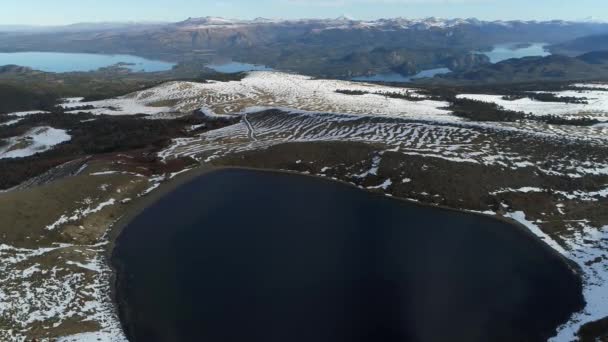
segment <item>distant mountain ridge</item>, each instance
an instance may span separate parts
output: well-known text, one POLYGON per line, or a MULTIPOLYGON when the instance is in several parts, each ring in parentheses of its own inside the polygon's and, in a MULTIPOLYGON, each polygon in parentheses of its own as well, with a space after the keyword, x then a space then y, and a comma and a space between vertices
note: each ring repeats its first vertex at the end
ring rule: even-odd
POLYGON ((333 19, 277 19, 257 18, 252 20, 240 19, 229 19, 218 17, 209 17, 189 18, 184 21, 175 23, 176 26, 189 28, 194 28, 198 25, 211 27, 215 26, 256 25, 279 24, 310 24, 325 25, 333 29, 355 29, 374 28, 379 29, 383 28, 414 29, 445 28, 450 28, 463 25, 480 26, 496 25, 507 27, 514 27, 520 25, 559 25, 563 26, 578 25, 604 25, 604 22, 592 21, 587 22, 583 21, 571 21, 561 20, 539 21, 506 20, 486 21, 473 18, 458 18, 448 19, 433 17, 414 19, 401 17, 389 18, 384 18, 373 20, 359 20, 350 18, 343 16, 333 19))
POLYGON ((469 70, 443 75, 436 79, 423 81, 427 83, 513 83, 539 81, 567 81, 604 80, 608 79, 608 51, 595 51, 576 57, 570 57, 562 55, 554 55, 543 57, 530 57, 506 60, 495 64, 489 64, 476 67, 469 70))
POLYGON ((596 20, 582 21, 553 20, 545 21, 502 20, 488 21, 472 18, 454 18, 450 19, 433 17, 421 18, 407 18, 403 17, 383 18, 372 20, 359 20, 343 16, 336 18, 321 19, 317 18, 287 19, 275 19, 258 17, 254 19, 233 19, 210 16, 203 17, 192 17, 185 20, 173 23, 169 22, 86 22, 63 25, 0 25, 0 31, 66 31, 111 29, 118 30, 128 28, 170 26, 188 28, 194 28, 198 26, 218 27, 229 26, 280 25, 309 24, 323 25, 333 29, 349 29, 382 28, 415 29, 448 28, 465 25, 478 26, 494 25, 508 27, 514 27, 524 25, 557 25, 566 26, 589 25, 608 25, 608 23, 596 20))
POLYGON ((169 24, 166 22, 83 22, 66 25, 0 25, 0 32, 38 33, 51 32, 77 32, 118 30, 141 29, 152 29, 169 24))
POLYGON ((554 44, 586 36, 602 34, 608 35, 608 24, 588 22, 552 21, 485 21, 473 18, 465 19, 443 19, 434 17, 421 19, 395 18, 372 20, 358 20, 342 16, 332 19, 285 19, 259 18, 248 20, 213 17, 189 18, 181 22, 161 24, 122 23, 77 24, 44 32, 0 33, 0 51, 48 51, 129 54, 185 63, 202 67, 217 60, 231 60, 268 66, 278 70, 294 72, 320 77, 343 78, 394 72, 410 76, 425 69, 448 68, 458 72, 472 71, 490 62, 476 52, 489 50, 497 44, 516 42, 539 42, 554 44))
POLYGON ((589 52, 601 50, 608 50, 608 34, 600 34, 596 35, 593 35, 577 38, 573 40, 554 45, 550 47, 551 51, 562 54, 571 55, 577 55, 589 52))

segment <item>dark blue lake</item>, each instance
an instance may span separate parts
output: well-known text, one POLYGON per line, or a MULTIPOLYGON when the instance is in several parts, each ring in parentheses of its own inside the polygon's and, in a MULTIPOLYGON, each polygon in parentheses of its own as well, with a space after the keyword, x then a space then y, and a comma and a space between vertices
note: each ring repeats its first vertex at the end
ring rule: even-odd
POLYGON ((68 72, 78 72, 94 71, 104 67, 112 66, 123 62, 125 67, 135 71, 154 72, 171 70, 175 64, 167 62, 147 59, 140 57, 129 55, 112 55, 80 53, 40 52, 19 52, 15 53, 0 53, 0 66, 5 65, 16 65, 23 66, 42 71, 59 73, 68 72))
POLYGON ((124 326, 131 341, 282 342, 326 342, 349 341, 381 342, 404 341, 544 341, 583 304, 580 281, 563 259, 523 228, 487 217, 416 205, 376 195, 342 184, 303 176, 257 171, 229 169, 207 173, 181 186, 152 205, 126 226, 117 241, 112 260, 117 270, 116 296, 124 326))
POLYGON ((438 68, 432 69, 424 70, 415 75, 411 76, 405 76, 398 73, 387 73, 379 74, 368 76, 361 76, 352 78, 353 81, 376 82, 410 82, 417 79, 427 78, 431 78, 437 75, 445 74, 451 72, 451 70, 447 68, 438 68))

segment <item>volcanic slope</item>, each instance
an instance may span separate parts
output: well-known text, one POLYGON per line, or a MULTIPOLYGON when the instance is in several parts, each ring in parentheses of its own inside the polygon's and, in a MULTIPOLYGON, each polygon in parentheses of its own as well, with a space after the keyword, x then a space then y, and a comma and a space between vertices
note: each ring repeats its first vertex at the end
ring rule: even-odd
POLYGON ((449 115, 449 111, 444 109, 448 104, 441 101, 433 101, 418 93, 413 89, 397 88, 335 80, 321 80, 299 75, 275 72, 252 72, 241 81, 196 83, 192 82, 170 82, 151 89, 134 93, 120 98, 91 102, 74 102, 61 105, 68 110, 86 106, 93 106, 92 112, 96 114, 123 114, 134 113, 151 114, 169 112, 187 113, 195 110, 202 109, 209 114, 230 114, 267 107, 277 107, 294 108, 307 111, 383 115, 407 117, 425 117, 429 119, 454 121, 459 119, 449 115), (415 101, 410 101, 383 96, 382 93, 396 93, 409 94, 415 101), (364 92, 365 94, 356 96, 338 93, 343 90, 364 92))

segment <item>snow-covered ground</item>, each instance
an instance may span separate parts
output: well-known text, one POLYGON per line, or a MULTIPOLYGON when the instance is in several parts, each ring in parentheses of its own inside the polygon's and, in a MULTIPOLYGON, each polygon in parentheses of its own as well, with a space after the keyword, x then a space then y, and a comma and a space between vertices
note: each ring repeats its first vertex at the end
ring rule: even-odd
MULTIPOLYGON (((575 160, 556 151, 537 151, 537 146, 532 142, 539 138, 537 133, 527 133, 517 129, 512 129, 509 135, 496 134, 497 130, 504 133, 508 128, 491 125, 483 125, 464 123, 446 123, 442 124, 410 121, 392 118, 305 112, 299 111, 286 111, 268 114, 261 112, 247 115, 246 119, 234 125, 204 133, 196 137, 175 139, 172 145, 160 153, 161 158, 190 157, 200 160, 212 159, 229 153, 260 149, 287 142, 340 141, 361 142, 386 145, 389 149, 410 155, 415 155, 460 162, 506 167, 513 169, 536 168, 538 173, 567 176, 578 178, 588 175, 608 175, 608 161, 590 156, 580 156, 580 160, 575 160), (531 145, 526 153, 513 151, 511 146, 529 140, 531 145), (553 163, 550 167, 546 166, 546 158, 552 159, 553 163)), ((543 139, 553 139, 557 141, 562 138, 547 134, 539 137, 543 139)))
POLYGON ((314 79, 310 77, 278 72, 252 72, 241 81, 197 83, 189 82, 171 82, 146 90, 127 95, 121 98, 90 102, 72 102, 61 105, 67 109, 85 106, 95 106, 94 110, 83 110, 97 114, 123 115, 128 114, 156 114, 170 112, 189 112, 203 108, 209 114, 233 114, 245 111, 251 107, 284 107, 308 111, 355 114, 395 116, 426 120, 459 121, 460 119, 451 115, 449 111, 443 108, 448 106, 446 102, 427 100, 413 89, 388 87, 347 81, 314 79), (390 98, 377 94, 349 95, 339 93, 335 90, 358 90, 372 93, 391 92, 408 93, 421 97, 421 101, 412 101, 390 98))
POLYGON ((18 117, 23 117, 31 115, 40 114, 47 114, 50 112, 46 111, 37 110, 33 110, 31 111, 14 112, 10 113, 6 114, 6 115, 18 117))
POLYGON ((29 342, 34 335, 39 342, 78 341, 126 342, 115 307, 111 300, 112 271, 107 262, 106 255, 110 241, 109 230, 123 212, 121 208, 148 185, 148 179, 142 175, 124 172, 104 172, 105 167, 88 169, 91 164, 86 163, 75 172, 81 177, 89 177, 85 182, 75 177, 62 178, 67 183, 51 185, 48 193, 42 191, 36 195, 37 200, 27 204, 27 211, 15 213, 16 217, 0 219, 0 224, 12 224, 31 217, 29 211, 36 212, 34 225, 22 224, 30 229, 24 241, 6 239, 0 239, 0 321, 0 341, 29 342), (27 243, 27 241, 40 241, 40 245, 27 243), (40 208, 55 208, 46 212, 40 208))
POLYGON ((573 84, 574 87, 579 88, 586 88, 603 89, 608 90, 608 84, 594 83, 576 83, 578 84, 573 84))
MULTIPOLYGON (((170 119, 198 110, 209 116, 250 113, 271 108, 301 112, 347 114, 371 116, 383 116, 446 123, 467 121, 449 112, 447 102, 429 100, 414 88, 402 88, 347 81, 314 79, 310 77, 273 71, 255 71, 239 81, 198 83, 190 82, 169 82, 153 88, 133 93, 119 98, 90 102, 81 102, 81 98, 67 99, 62 106, 75 112, 82 111, 98 114, 118 115, 147 114, 149 119, 170 119), (383 96, 382 93, 402 93, 421 100, 413 101, 383 96), (337 90, 360 91, 364 95, 350 95, 337 92, 337 90), (94 109, 85 110, 75 109, 84 106, 93 106, 94 109)), ((526 99, 511 101, 503 100, 501 95, 465 94, 458 96, 496 103, 506 108, 536 115, 555 114, 573 118, 586 117, 608 122, 608 91, 602 91, 602 84, 580 84, 581 89, 556 93, 560 96, 585 97, 589 99, 589 104, 575 104, 543 102, 526 99), (585 90, 591 88, 599 90, 585 90)), ((527 120, 522 122, 468 123, 498 128, 510 131, 514 130, 538 133, 545 135, 606 142, 608 127, 601 124, 593 126, 569 126, 551 125, 527 120)))
POLYGON ((30 130, 26 133, 20 136, 9 138, 6 146, 0 148, 0 159, 25 157, 50 150, 54 146, 70 140, 71 136, 64 130, 52 128, 52 127, 45 126, 43 127, 37 127, 30 130))
POLYGON ((33 111, 28 111, 14 112, 2 115, 10 118, 10 120, 0 123, 0 126, 9 126, 17 123, 21 121, 27 117, 27 116, 39 114, 47 114, 50 112, 46 111, 36 110, 31 110, 33 111))
MULTIPOLYGON (((84 322, 97 322, 100 326, 100 331, 96 333, 78 335, 59 339, 63 341, 98 341, 111 342, 126 341, 113 306, 109 297, 112 271, 102 259, 103 245, 79 246, 68 244, 60 244, 50 247, 35 249, 18 248, 0 243, 0 256, 3 261, 0 266, 0 318, 12 321, 15 329, 0 332, 0 341, 27 341, 25 332, 33 325, 43 323, 55 327, 60 326, 63 322, 79 318, 84 322), (51 269, 40 264, 52 260, 55 266, 51 269), (88 259, 85 264, 68 260, 71 258, 88 259), (22 269, 27 267, 24 271, 15 272, 14 267, 22 269)), ((43 339, 42 341, 51 341, 51 339, 43 339)))
POLYGON ((570 90, 551 93, 559 97, 573 97, 583 99, 585 98, 588 104, 580 104, 560 102, 544 102, 526 98, 515 100, 505 100, 502 95, 470 94, 462 94, 457 97, 464 98, 480 101, 494 103, 508 110, 519 111, 529 114, 536 115, 557 115, 572 118, 578 118, 585 117, 608 122, 608 90, 608 85, 596 84, 579 84, 574 86, 591 88, 595 88, 599 90, 570 90))
POLYGON ((15 118, 17 119, 12 119, 8 121, 1 123, 0 122, 0 126, 9 126, 17 123, 23 120, 23 118, 15 118))
POLYGON ((172 111, 171 108, 162 106, 149 106, 142 102, 134 101, 132 98, 122 97, 121 98, 109 99, 97 101, 85 102, 80 102, 81 99, 76 98, 64 103, 60 104, 68 113, 88 112, 97 115, 136 115, 138 114, 153 115, 172 111), (77 108, 85 106, 92 106, 96 108, 90 109, 82 110, 77 108))

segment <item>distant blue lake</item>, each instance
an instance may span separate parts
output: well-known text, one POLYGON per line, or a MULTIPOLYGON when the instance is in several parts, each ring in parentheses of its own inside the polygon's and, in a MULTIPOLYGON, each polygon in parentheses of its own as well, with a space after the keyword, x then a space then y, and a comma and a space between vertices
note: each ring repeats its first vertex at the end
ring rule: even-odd
POLYGON ((269 71, 273 70, 272 68, 262 65, 251 64, 247 63, 235 62, 229 62, 221 64, 211 64, 207 65, 207 67, 221 73, 235 73, 253 71, 269 71))
POLYGON ((47 72, 63 73, 64 72, 79 72, 94 71, 104 67, 112 66, 121 63, 125 63, 123 66, 134 71, 154 72, 171 70, 175 64, 167 62, 147 59, 140 57, 129 55, 112 55, 80 53, 40 52, 18 52, 16 53, 0 53, 0 65, 17 65, 47 72))
POLYGON ((415 75, 411 76, 405 76, 398 73, 385 73, 368 76, 363 76, 352 78, 353 81, 378 82, 410 82, 417 79, 427 78, 431 78, 437 75, 444 74, 451 72, 451 70, 447 68, 438 68, 432 69, 424 70, 415 75))
POLYGON ((489 57, 492 63, 497 63, 505 60, 514 58, 533 57, 539 56, 540 57, 551 55, 546 49, 547 44, 543 43, 531 43, 530 46, 520 47, 522 43, 511 43, 507 44, 500 44, 495 46, 491 51, 487 52, 481 52, 481 54, 484 54, 489 57))

